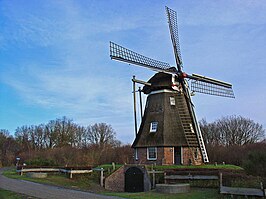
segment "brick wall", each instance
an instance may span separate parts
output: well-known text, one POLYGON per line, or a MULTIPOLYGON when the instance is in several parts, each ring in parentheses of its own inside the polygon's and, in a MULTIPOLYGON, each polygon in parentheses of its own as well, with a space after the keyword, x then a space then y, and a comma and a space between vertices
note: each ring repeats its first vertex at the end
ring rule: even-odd
MULTIPOLYGON (((135 160, 134 158, 134 164, 147 164, 166 165, 172 165, 174 164, 173 155, 173 147, 157 147, 157 160, 147 160, 147 148, 138 148, 138 160, 135 160)), ((199 165, 203 164, 202 156, 200 150, 192 147, 190 148, 186 147, 182 147, 182 151, 183 165, 190 165, 191 162, 194 165, 199 165), (197 153, 197 159, 194 159, 195 155, 196 151, 197 153)))
POLYGON ((191 147, 191 148, 186 147, 182 147, 183 159, 183 165, 190 165, 191 162, 194 165, 199 165, 203 164, 202 157, 200 150, 197 151, 197 157, 198 155, 197 159, 194 159, 194 158, 196 154, 192 154, 196 152, 196 148, 191 147))
POLYGON ((109 176, 105 179, 105 189, 113 191, 123 192, 124 190, 125 185, 124 170, 124 166, 121 167, 116 171, 109 176))
POLYGON ((106 177, 105 182, 105 189, 112 191, 120 192, 124 192, 125 190, 125 174, 129 168, 133 167, 137 167, 138 168, 142 171, 144 175, 143 177, 144 183, 143 181, 144 187, 144 191, 150 191, 151 189, 151 184, 148 173, 147 172, 144 165, 125 165, 121 167, 117 170, 118 171, 113 172, 110 176, 106 177))
POLYGON ((157 159, 155 160, 148 160, 147 157, 147 148, 138 148, 138 160, 135 160, 134 164, 151 164, 162 165, 162 164, 164 160, 164 151, 162 147, 157 147, 157 159))

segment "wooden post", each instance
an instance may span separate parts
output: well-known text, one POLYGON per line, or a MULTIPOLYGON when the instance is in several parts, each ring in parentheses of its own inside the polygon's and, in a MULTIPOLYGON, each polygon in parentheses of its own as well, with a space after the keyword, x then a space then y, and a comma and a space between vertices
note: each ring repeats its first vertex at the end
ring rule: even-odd
POLYGON ((263 195, 264 198, 266 195, 263 184, 264 183, 260 182, 260 185, 263 195))
POLYGON ((70 170, 69 177, 71 180, 73 176, 72 177, 72 172, 70 170))
POLYGON ((155 170, 152 170, 152 177, 153 181, 152 186, 155 190, 155 170))
POLYGON ((219 184, 220 192, 221 194, 222 184, 222 173, 220 171, 219 176, 219 184))
POLYGON ((103 188, 104 184, 104 170, 102 167, 101 169, 100 173, 101 171, 100 176, 100 184, 103 188))
POLYGON ((142 101, 141 91, 141 87, 139 87, 139 91, 138 89, 139 93, 140 107, 140 113, 141 119, 142 121, 143 114, 142 101))
POLYGON ((116 163, 112 162, 112 169, 114 172, 115 168, 115 164, 116 163))
POLYGON ((136 92, 135 83, 136 85, 135 80, 135 75, 134 75, 132 80, 133 82, 133 97, 134 109, 134 113, 135 127, 135 134, 137 137, 137 121, 136 106, 136 92))

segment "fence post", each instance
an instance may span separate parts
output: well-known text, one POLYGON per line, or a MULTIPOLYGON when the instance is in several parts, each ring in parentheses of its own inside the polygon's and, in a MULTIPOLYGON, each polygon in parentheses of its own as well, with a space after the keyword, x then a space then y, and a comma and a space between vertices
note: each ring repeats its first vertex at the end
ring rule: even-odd
POLYGON ((219 184, 220 192, 221 194, 222 184, 222 173, 220 171, 219 176, 219 184))
POLYGON ((264 183, 260 182, 260 185, 263 195, 264 198, 266 195, 263 184, 264 183))
POLYGON ((112 162, 112 171, 115 171, 115 164, 116 163, 112 162))
POLYGON ((100 176, 100 184, 103 188, 104 184, 104 170, 102 167, 101 169, 100 173, 101 171, 100 176))
POLYGON ((155 187, 155 170, 152 170, 152 176, 153 180, 152 185, 154 189, 155 187))

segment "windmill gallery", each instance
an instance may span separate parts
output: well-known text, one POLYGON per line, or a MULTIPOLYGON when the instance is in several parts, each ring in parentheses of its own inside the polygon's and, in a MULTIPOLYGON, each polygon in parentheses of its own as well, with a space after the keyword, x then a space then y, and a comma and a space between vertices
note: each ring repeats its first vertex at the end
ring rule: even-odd
POLYGON ((177 19, 177 15, 175 11, 166 7, 167 18, 176 62, 176 67, 171 67, 170 64, 152 59, 139 54, 114 43, 110 41, 110 57, 112 59, 144 67, 158 72, 146 82, 133 79, 135 82, 144 84, 142 92, 147 95, 146 105, 139 129, 132 145, 134 149, 134 163, 138 164, 177 165, 198 165, 209 162, 203 139, 196 117, 191 99, 191 93, 197 92, 212 95, 234 98, 232 85, 218 80, 195 74, 189 75, 183 72, 183 67, 179 43, 177 19))

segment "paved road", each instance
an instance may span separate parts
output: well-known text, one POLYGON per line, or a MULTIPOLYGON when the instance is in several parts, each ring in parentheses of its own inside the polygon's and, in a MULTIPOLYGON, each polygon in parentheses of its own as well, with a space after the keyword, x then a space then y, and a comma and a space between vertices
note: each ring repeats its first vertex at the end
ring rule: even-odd
POLYGON ((0 169, 0 188, 18 193, 21 193, 30 196, 36 197, 42 199, 118 199, 118 197, 106 196, 96 194, 82 191, 68 189, 47 185, 31 182, 22 180, 12 179, 6 177, 2 175, 3 169, 0 169))

